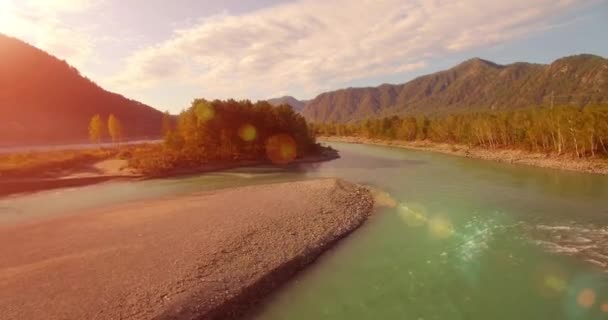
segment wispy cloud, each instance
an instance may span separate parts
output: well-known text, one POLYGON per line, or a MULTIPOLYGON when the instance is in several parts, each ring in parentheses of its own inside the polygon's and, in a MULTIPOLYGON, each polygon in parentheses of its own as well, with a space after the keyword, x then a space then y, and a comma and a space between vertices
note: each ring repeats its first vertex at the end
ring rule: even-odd
POLYGON ((135 52, 125 59, 125 71, 113 79, 116 86, 127 88, 151 88, 167 82, 201 86, 201 93, 208 97, 265 97, 294 90, 310 95, 353 80, 411 71, 425 66, 427 59, 449 53, 498 44, 538 32, 548 27, 568 11, 590 1, 560 0, 522 0, 500 1, 474 0, 460 1, 418 0, 304 0, 240 15, 224 14, 205 19, 189 29, 175 31, 173 38, 135 52))
MULTIPOLYGON (((130 51, 144 43, 150 43, 161 37, 147 28, 153 16, 120 26, 136 30, 129 33, 112 25, 112 14, 121 15, 125 9, 117 0, 0 0, 0 32, 23 39, 71 63, 108 88, 157 104, 163 88, 171 87, 210 98, 265 98, 290 93, 307 99, 320 92, 370 80, 404 75, 426 67, 439 58, 505 43, 568 24, 573 18, 571 11, 605 0, 518 0, 502 1, 468 0, 300 0, 242 14, 224 13, 196 20, 196 12, 192 11, 192 18, 169 23, 177 28, 168 39, 130 51), (148 40, 141 42, 141 35, 146 35, 148 40), (136 37, 134 41, 128 41, 127 37, 136 37), (96 15, 97 10, 105 14, 96 15)), ((138 6, 132 4, 130 10, 138 6)))

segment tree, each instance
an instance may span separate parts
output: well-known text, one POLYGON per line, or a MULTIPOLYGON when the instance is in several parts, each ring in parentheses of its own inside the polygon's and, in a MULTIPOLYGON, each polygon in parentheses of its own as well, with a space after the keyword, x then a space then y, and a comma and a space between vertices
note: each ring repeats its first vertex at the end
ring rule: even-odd
POLYGON ((177 127, 165 136, 165 144, 177 161, 194 165, 201 162, 215 160, 253 159, 266 156, 267 140, 271 137, 281 134, 287 134, 295 143, 294 149, 296 157, 312 151, 315 144, 315 138, 303 117, 295 112, 288 106, 279 106, 275 107, 264 101, 253 104, 248 101, 227 100, 227 101, 197 99, 192 102, 191 107, 183 111, 177 118, 177 127), (243 133, 244 128, 253 133, 252 138, 244 138, 243 133))
POLYGON ((89 127, 88 128, 90 141, 94 143, 98 143, 101 141, 103 134, 103 126, 102 122, 101 117, 98 113, 91 118, 91 119, 89 123, 89 127))
POLYGON ((172 126, 172 121, 171 116, 168 111, 165 111, 162 118, 162 133, 163 137, 166 137, 167 136, 173 131, 172 126))
POLYGON ((108 126, 108 131, 111 138, 114 143, 117 143, 121 141, 123 136, 123 131, 121 122, 112 114, 110 114, 107 124, 108 126))
POLYGON ((504 148, 514 148, 538 152, 562 154, 570 154, 580 157, 608 157, 608 108, 597 106, 582 109, 570 106, 557 106, 553 108, 532 108, 498 112, 492 111, 464 113, 429 117, 416 117, 369 119, 349 124, 331 123, 313 124, 314 132, 325 135, 358 136, 391 140, 395 139, 408 141, 421 140, 429 140, 435 142, 465 144, 470 147, 480 147, 489 149, 504 148))

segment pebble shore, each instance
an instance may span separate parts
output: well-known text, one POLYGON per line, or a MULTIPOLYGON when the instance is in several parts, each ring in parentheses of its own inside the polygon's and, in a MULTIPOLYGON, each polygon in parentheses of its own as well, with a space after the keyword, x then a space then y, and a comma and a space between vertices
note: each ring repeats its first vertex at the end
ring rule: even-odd
POLYGON ((320 254, 361 225, 372 214, 373 202, 370 191, 360 186, 336 178, 251 186, 127 204, 76 214, 0 227, 0 308, 3 319, 232 319, 245 317, 269 293, 287 281, 297 272, 315 260, 320 254))

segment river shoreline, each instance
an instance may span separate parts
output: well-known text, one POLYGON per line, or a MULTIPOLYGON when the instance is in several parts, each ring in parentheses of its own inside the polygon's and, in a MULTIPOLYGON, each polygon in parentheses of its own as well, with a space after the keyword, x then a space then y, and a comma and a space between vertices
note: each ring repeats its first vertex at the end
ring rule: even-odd
MULTIPOLYGON (((95 184, 116 181, 137 181, 142 180, 167 178, 185 176, 221 171, 243 167, 250 167, 270 165, 276 165, 266 159, 264 160, 245 160, 241 161, 209 163, 193 168, 181 168, 158 174, 151 174, 149 175, 141 174, 127 168, 121 168, 119 163, 112 165, 113 168, 98 170, 94 173, 71 173, 60 177, 48 178, 6 178, 0 181, 0 197, 24 193, 72 187, 80 187, 95 184)), ((339 158, 338 151, 326 149, 322 154, 298 158, 288 165, 293 165, 329 161, 339 158)), ((119 160, 104 160, 99 163, 110 162, 119 160)))
POLYGON ((514 164, 519 164, 531 166, 564 170, 604 175, 608 175, 608 161, 599 159, 581 159, 565 156, 550 155, 510 149, 503 149, 491 150, 479 148, 471 148, 465 145, 455 145, 444 143, 436 143, 428 141, 417 141, 413 142, 390 140, 373 139, 358 137, 346 137, 329 136, 325 137, 317 137, 320 142, 337 142, 386 146, 396 147, 415 150, 434 152, 471 158, 514 164))
POLYGON ((0 312, 4 319, 158 319, 237 319, 254 312, 260 301, 313 261, 322 253, 363 224, 373 212, 373 200, 369 191, 361 186, 338 179, 320 179, 295 182, 249 186, 119 205, 47 219, 40 219, 13 225, 0 226, 0 253, 4 258, 0 263, 0 312))

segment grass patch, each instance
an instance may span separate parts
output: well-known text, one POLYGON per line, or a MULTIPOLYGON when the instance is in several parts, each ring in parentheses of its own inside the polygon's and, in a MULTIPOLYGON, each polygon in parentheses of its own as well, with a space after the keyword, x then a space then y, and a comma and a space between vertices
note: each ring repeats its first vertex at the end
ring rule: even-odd
POLYGON ((118 154, 118 149, 112 148, 103 148, 105 149, 85 150, 62 150, 42 152, 33 152, 6 154, 0 155, 0 177, 22 178, 47 177, 54 177, 63 172, 83 167, 104 160, 114 157, 118 154))

